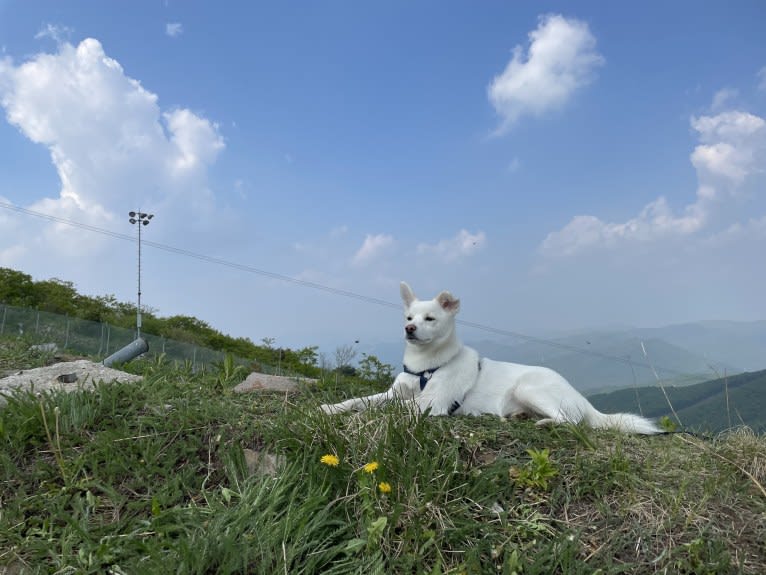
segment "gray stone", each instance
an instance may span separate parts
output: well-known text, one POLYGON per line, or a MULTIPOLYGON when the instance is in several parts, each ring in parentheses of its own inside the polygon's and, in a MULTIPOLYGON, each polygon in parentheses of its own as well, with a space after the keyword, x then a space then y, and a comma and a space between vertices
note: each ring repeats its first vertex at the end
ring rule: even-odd
POLYGON ((299 379, 291 377, 271 375, 253 372, 242 382, 235 387, 234 391, 238 393, 244 393, 267 390, 286 392, 297 392, 301 390, 301 387, 307 383, 313 383, 317 380, 306 378, 299 379))
MULTIPOLYGON (((0 380, 0 394, 9 392, 15 389, 33 389, 37 392, 52 390, 72 391, 78 389, 86 389, 93 386, 97 382, 104 382, 109 383, 114 381, 127 382, 140 381, 142 377, 106 367, 102 364, 82 359, 74 361, 62 362, 43 367, 20 371, 0 380)), ((0 405, 6 404, 4 398, 0 395, 0 405)))
POLYGON ((245 448, 243 450, 246 463, 250 475, 254 475, 275 477, 279 468, 284 464, 284 457, 271 454, 264 451, 257 451, 245 448))

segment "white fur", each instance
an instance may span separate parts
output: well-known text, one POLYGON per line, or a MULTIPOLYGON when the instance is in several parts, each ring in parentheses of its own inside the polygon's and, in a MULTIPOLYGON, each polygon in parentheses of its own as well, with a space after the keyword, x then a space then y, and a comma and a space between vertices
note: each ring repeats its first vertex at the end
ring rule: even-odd
POLYGON ((470 415, 491 414, 503 417, 526 415, 540 418, 538 425, 567 422, 576 424, 582 421, 595 428, 610 428, 630 433, 653 434, 662 432, 652 421, 637 415, 624 413, 606 414, 600 412, 559 374, 549 368, 496 361, 480 357, 476 351, 460 343, 455 332, 455 318, 461 303, 448 292, 442 292, 430 301, 418 300, 408 285, 402 281, 400 292, 404 304, 406 345, 404 355, 404 363, 410 371, 417 372, 436 369, 424 389, 420 391, 420 377, 404 372, 400 373, 386 392, 321 406, 327 414, 361 409, 397 398, 414 401, 420 410, 431 409, 430 415, 448 415, 456 401, 461 406, 453 413, 470 415))

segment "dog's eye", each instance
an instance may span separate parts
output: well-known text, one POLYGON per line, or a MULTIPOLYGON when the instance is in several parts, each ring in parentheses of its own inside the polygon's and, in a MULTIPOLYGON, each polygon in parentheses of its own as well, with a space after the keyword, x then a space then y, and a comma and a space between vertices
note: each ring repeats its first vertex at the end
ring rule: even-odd
POLYGON ((433 317, 428 316, 424 319, 428 322, 435 321, 435 318, 433 317))
POLYGON ((407 316, 407 321, 412 321, 413 317, 411 316, 407 316))

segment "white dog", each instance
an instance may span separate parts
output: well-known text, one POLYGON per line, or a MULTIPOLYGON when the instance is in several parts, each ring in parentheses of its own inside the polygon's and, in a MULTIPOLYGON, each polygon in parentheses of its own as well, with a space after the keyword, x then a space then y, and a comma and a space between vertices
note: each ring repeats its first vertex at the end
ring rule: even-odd
POLYGON ((544 367, 501 362, 479 357, 476 351, 460 343, 455 332, 455 318, 461 303, 448 292, 443 291, 430 301, 419 301, 409 286, 402 281, 400 289, 405 311, 405 338, 404 369, 386 392, 322 406, 327 414, 361 409, 397 398, 414 401, 420 410, 430 409, 430 415, 464 414, 469 415, 492 414, 503 417, 525 415, 539 417, 538 425, 567 422, 576 424, 582 421, 595 428, 610 428, 630 433, 654 434, 663 432, 652 421, 634 414, 604 414, 597 410, 557 372, 544 367))

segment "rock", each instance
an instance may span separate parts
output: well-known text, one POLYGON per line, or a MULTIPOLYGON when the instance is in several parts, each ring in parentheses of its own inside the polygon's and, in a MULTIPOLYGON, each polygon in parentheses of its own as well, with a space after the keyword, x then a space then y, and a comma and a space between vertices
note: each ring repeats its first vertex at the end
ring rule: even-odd
MULTIPOLYGON (((140 381, 142 377, 106 367, 102 364, 82 359, 81 360, 62 362, 48 366, 21 371, 13 375, 0 379, 0 394, 21 388, 26 389, 33 389, 37 392, 51 390, 57 390, 72 391, 78 389, 88 388, 97 382, 131 382, 140 381)), ((5 404, 4 398, 0 395, 0 406, 5 404)))
POLYGON ((52 354, 58 352, 58 347, 56 343, 45 343, 43 344, 39 344, 30 346, 30 350, 39 352, 44 353, 50 353, 52 354))
POLYGON ((242 382, 235 387, 234 391, 238 393, 245 393, 266 390, 286 392, 297 392, 301 390, 301 384, 316 382, 315 380, 306 378, 299 380, 295 378, 271 375, 253 372, 242 382))
POLYGON ((264 451, 257 451, 245 448, 243 450, 246 464, 250 475, 256 475, 274 477, 277 473, 277 469, 284 464, 284 457, 271 454, 264 451))

